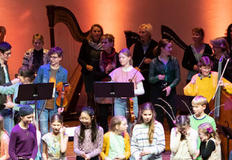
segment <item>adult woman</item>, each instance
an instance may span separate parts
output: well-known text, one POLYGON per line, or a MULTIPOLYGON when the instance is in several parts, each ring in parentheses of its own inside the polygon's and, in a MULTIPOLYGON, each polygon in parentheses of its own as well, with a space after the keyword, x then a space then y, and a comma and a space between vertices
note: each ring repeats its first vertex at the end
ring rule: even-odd
POLYGON ((133 58, 133 65, 134 67, 138 67, 142 61, 144 61, 143 62, 140 67, 140 70, 145 79, 143 82, 144 87, 145 91, 146 91, 144 95, 142 95, 138 96, 138 103, 141 104, 142 104, 149 101, 150 93, 150 88, 148 79, 149 71, 149 65, 152 60, 154 57, 153 51, 155 47, 156 47, 158 43, 154 40, 152 38, 152 25, 150 24, 141 24, 139 27, 138 32, 140 37, 140 41, 137 41, 134 47, 133 55, 132 60, 133 58))
POLYGON ((32 38, 32 43, 34 48, 27 50, 23 58, 23 66, 27 67, 32 70, 36 73, 41 65, 46 64, 47 64, 49 59, 48 60, 47 53, 48 55, 48 50, 43 48, 44 42, 44 40, 43 35, 36 33, 38 34, 34 34, 32 38))
MULTIPOLYGON (((211 59, 213 62, 212 71, 221 72, 224 67, 229 56, 230 51, 229 50, 229 46, 227 42, 222 36, 211 41, 211 43, 213 47, 214 54, 211 59), (223 62, 222 63, 221 71, 217 70, 219 69, 219 61, 223 62)), ((232 63, 231 58, 229 61, 223 77, 232 82, 232 63)))
POLYGON ((184 56, 182 60, 182 66, 188 70, 189 71, 186 82, 188 83, 191 79, 193 75, 197 73, 199 68, 198 69, 197 64, 202 56, 209 56, 212 54, 212 50, 210 46, 203 41, 204 39, 204 30, 201 28, 193 28, 192 30, 192 34, 193 44, 189 45, 187 48, 184 53, 184 56))
MULTIPOLYGON (((101 80, 105 81, 109 81, 110 80, 109 73, 118 66, 119 66, 118 54, 116 52, 114 48, 114 36, 110 34, 104 34, 101 39, 101 40, 103 51, 101 51, 100 56, 100 62, 99 62, 101 73, 102 71, 105 75, 105 77, 101 80)), ((112 98, 105 98, 99 97, 95 99, 97 104, 97 119, 99 123, 99 125, 103 127, 105 133, 106 132, 108 131, 108 113, 109 109, 113 102, 112 103, 112 98)))
MULTIPOLYGON (((169 40, 165 39, 161 39, 158 44, 154 51, 156 56, 158 57, 154 58, 150 64, 149 75, 149 81, 151 85, 151 102, 154 104, 160 103, 161 101, 157 99, 160 97, 167 101, 167 102, 171 104, 172 108, 171 110, 166 104, 163 105, 170 114, 171 114, 171 116, 173 111, 175 115, 175 106, 174 97, 176 94, 176 87, 180 80, 180 71, 178 62, 176 58, 170 55, 170 54, 172 50, 172 44, 169 40)), ((156 106, 155 110, 157 114, 157 115, 156 119, 162 123, 163 119, 164 113, 162 109, 156 106)), ((170 129, 173 127, 173 123, 170 117, 168 117, 168 121, 170 129)))
POLYGON ((84 40, 80 49, 80 51, 78 59, 79 64, 82 66, 82 71, 85 87, 85 88, 87 95, 87 102, 88 106, 95 106, 93 94, 93 87, 94 81, 102 79, 101 78, 101 74, 99 66, 99 63, 100 53, 102 49, 102 45, 100 42, 102 34, 103 36, 103 31, 102 27, 98 24, 94 24, 91 28, 87 40, 84 40))

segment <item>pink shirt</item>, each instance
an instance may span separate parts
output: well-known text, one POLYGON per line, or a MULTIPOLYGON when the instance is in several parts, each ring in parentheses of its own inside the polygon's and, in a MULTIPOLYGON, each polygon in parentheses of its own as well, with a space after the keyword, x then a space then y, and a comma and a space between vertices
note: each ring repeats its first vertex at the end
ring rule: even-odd
POLYGON ((133 67, 130 71, 126 72, 122 70, 122 67, 120 67, 114 70, 109 74, 112 80, 112 81, 117 82, 129 82, 130 79, 132 79, 132 82, 136 84, 142 81, 143 79, 144 81, 144 78, 140 72, 134 68, 133 67))

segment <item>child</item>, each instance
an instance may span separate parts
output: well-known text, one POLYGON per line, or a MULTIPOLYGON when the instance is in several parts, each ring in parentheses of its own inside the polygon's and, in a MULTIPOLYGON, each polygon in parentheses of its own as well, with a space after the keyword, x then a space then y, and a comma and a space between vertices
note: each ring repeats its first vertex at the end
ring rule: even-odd
MULTIPOLYGON (((212 72, 211 69, 212 63, 208 56, 203 56, 200 60, 198 64, 199 70, 200 68, 200 73, 197 74, 193 76, 191 80, 184 88, 184 94, 188 96, 196 96, 200 95, 206 97, 208 102, 212 99, 215 93, 218 82, 218 73, 216 72, 212 72)), ((230 94, 232 94, 232 85, 229 81, 224 78, 222 78, 221 84, 226 91, 227 92, 230 94)))
POLYGON ((164 151, 165 147, 165 139, 164 130, 162 124, 155 120, 155 111, 154 111, 152 103, 143 103, 140 109, 138 121, 136 125, 134 127, 132 132, 131 143, 131 152, 132 156, 135 160, 146 159, 152 159, 161 160, 162 158, 161 153, 164 151))
MULTIPOLYGON (((127 48, 123 49, 122 49, 119 54, 119 61, 121 65, 122 66, 114 70, 109 74, 113 82, 128 82, 132 81, 134 84, 134 91, 135 97, 133 97, 133 111, 136 117, 138 116, 138 104, 137 95, 141 95, 144 94, 143 82, 144 78, 140 72, 134 68, 133 69, 130 51, 127 48)), ((114 115, 117 115, 126 116, 127 106, 128 100, 125 98, 115 98, 114 105, 114 115)))
MULTIPOLYGON (((190 125, 193 129, 197 131, 200 124, 201 125, 203 123, 207 122, 211 124, 212 125, 214 130, 216 130, 216 124, 214 119, 208 115, 204 113, 204 111, 206 108, 207 103, 208 103, 206 98, 202 96, 197 96, 192 100, 192 104, 194 115, 191 115, 189 119, 190 119, 190 125)), ((200 148, 200 139, 198 138, 197 150, 198 149, 200 148)))
POLYGON ((2 116, 0 114, 0 160, 5 160, 9 159, 8 148, 9 148, 8 144, 9 146, 9 137, 7 133, 4 129, 4 120, 2 116))
POLYGON ((55 47, 50 49, 48 55, 50 59, 50 63, 48 64, 43 65, 39 68, 37 76, 35 80, 35 83, 43 83, 54 82, 54 86, 53 99, 47 100, 41 100, 37 102, 38 113, 40 124, 41 134, 43 135, 47 133, 48 133, 48 123, 53 115, 57 113, 59 110, 59 112, 63 112, 63 108, 62 107, 58 107, 55 102, 58 95, 55 91, 55 85, 59 82, 67 83, 67 77, 68 73, 66 69, 61 66, 60 63, 63 57, 63 53, 62 49, 58 47, 55 47))
POLYGON ((74 153, 75 151, 77 157, 75 158, 78 160, 83 160, 87 159, 94 160, 98 160, 99 154, 101 153, 103 141, 103 129, 99 126, 97 125, 96 121, 96 117, 94 111, 91 107, 84 107, 81 112, 80 119, 81 124, 75 129, 74 136, 74 153))
POLYGON ((103 160, 118 160, 129 159, 130 155, 130 138, 128 133, 126 132, 127 128, 128 127, 126 118, 123 116, 115 116, 111 119, 110 124, 110 131, 105 134, 104 133, 103 142, 103 146, 102 151, 100 155, 102 159, 103 160))
POLYGON ((201 156, 203 160, 221 160, 221 151, 220 140, 219 136, 216 131, 215 131, 210 123, 204 123, 200 125, 198 129, 199 136, 201 140, 200 151, 200 156, 201 156))
POLYGON ((170 142, 171 156, 171 160, 190 160, 195 159, 198 153, 197 150, 197 145, 198 135, 197 131, 190 127, 190 121, 187 115, 180 115, 176 117, 176 127, 172 128, 171 133, 170 142))
POLYGON ((33 108, 29 105, 22 105, 19 110, 19 113, 21 120, 12 130, 10 137, 9 147, 9 151, 10 157, 12 160, 27 159, 34 160, 37 155, 38 147, 37 145, 36 130, 35 126, 32 124, 31 123, 33 119, 34 115, 33 112, 33 108))
MULTIPOLYGON (((5 103, 5 105, 8 109, 11 114, 11 123, 8 123, 8 129, 9 129, 8 133, 10 134, 11 131, 14 125, 14 117, 15 112, 18 112, 19 108, 19 104, 16 103, 16 99, 18 95, 18 93, 19 85, 24 84, 31 84, 33 81, 35 77, 34 72, 25 67, 21 67, 18 72, 18 76, 19 82, 16 83, 12 85, 8 86, 0 86, 0 93, 4 95, 9 95, 13 94, 13 103, 11 102, 5 103)), ((27 101, 28 102, 23 101, 25 102, 20 102, 20 104, 27 104, 31 102, 27 101)))
POLYGON ((56 114, 52 116, 51 120, 51 124, 52 132, 46 134, 42 137, 43 143, 43 155, 42 153, 43 160, 56 159, 62 160, 65 159, 65 153, 67 148, 68 138, 68 137, 65 133, 65 129, 63 126, 63 119, 61 115, 56 114))

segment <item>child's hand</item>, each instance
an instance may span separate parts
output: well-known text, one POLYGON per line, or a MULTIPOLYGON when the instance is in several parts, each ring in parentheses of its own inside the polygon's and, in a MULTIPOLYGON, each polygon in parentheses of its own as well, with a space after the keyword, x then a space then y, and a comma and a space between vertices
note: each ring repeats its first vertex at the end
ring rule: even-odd
POLYGON ((84 158, 85 159, 87 159, 85 152, 81 151, 80 156, 84 158))
POLYGON ((190 83, 195 84, 196 82, 197 76, 195 76, 197 75, 193 76, 190 82, 190 83))
POLYGON ((217 83, 219 83, 219 86, 223 87, 224 85, 223 81, 221 80, 217 83))
POLYGON ((150 152, 144 151, 143 150, 140 154, 140 157, 150 154, 150 152))
POLYGON ((5 109, 9 109, 14 107, 15 103, 11 102, 6 102, 8 103, 4 103, 5 107, 5 109))
POLYGON ((20 79, 18 78, 16 78, 10 81, 12 82, 10 83, 15 84, 20 82, 20 79))
POLYGON ((59 107, 58 110, 58 114, 60 114, 64 111, 64 107, 59 107))
POLYGON ((61 127, 60 132, 62 135, 65 135, 65 132, 66 128, 65 127, 61 127))
POLYGON ((122 160, 126 158, 124 155, 120 156, 121 155, 117 156, 114 160, 122 160))

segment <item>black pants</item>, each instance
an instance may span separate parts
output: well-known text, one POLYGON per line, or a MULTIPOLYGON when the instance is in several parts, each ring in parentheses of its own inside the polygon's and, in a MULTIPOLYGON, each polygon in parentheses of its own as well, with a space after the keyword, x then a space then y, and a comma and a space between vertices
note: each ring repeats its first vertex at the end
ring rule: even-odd
POLYGON ((172 89, 169 96, 167 97, 165 96, 166 92, 162 92, 161 87, 159 91, 157 86, 156 92, 153 92, 153 96, 151 100, 154 105, 154 108, 156 113, 156 120, 162 123, 163 123, 164 119, 164 115, 166 115, 168 123, 170 130, 173 126, 174 128, 174 124, 171 118, 170 118, 171 115, 171 117, 175 119, 176 115, 176 100, 175 102, 176 96, 176 92, 175 88, 172 89), (155 106, 155 104, 161 105, 170 115, 170 116, 164 111, 161 107, 157 106, 155 106), (158 98, 161 98, 167 102, 169 104, 167 104, 158 98))
MULTIPOLYGON (((76 160, 85 160, 83 157, 79 156, 78 157, 77 155, 76 160)), ((97 156, 93 157, 89 160, 99 160, 99 157, 97 156)))
POLYGON ((108 130, 108 116, 109 116, 111 112, 110 113, 110 109, 112 105, 113 104, 97 104, 97 121, 100 126, 104 129, 104 133, 106 133, 108 130))
POLYGON ((145 92, 143 95, 139 95, 138 98, 138 104, 141 105, 142 104, 150 101, 150 85, 148 81, 146 80, 142 82, 144 83, 143 84, 145 92))

